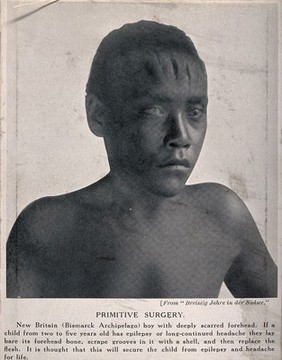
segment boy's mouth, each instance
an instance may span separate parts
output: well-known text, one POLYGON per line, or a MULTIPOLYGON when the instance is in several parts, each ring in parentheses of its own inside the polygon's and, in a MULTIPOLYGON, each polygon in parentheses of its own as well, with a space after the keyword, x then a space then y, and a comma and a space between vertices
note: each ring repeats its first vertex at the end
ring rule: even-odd
POLYGON ((161 164, 159 167, 164 168, 175 168, 179 169, 184 168, 186 169, 192 167, 187 159, 180 159, 172 158, 174 159, 169 159, 169 160, 161 164))

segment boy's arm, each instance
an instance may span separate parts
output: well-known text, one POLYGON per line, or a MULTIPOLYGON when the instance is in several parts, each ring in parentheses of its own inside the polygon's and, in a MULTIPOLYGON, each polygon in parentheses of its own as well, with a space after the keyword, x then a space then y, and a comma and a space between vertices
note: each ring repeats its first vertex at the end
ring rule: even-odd
POLYGON ((246 298, 263 297, 277 297, 277 268, 268 251, 265 244, 249 211, 245 205, 233 192, 229 193, 232 198, 230 207, 231 211, 231 215, 236 224, 234 228, 235 236, 240 243, 241 250, 239 254, 234 260, 225 277, 225 282, 230 291, 236 297, 246 298))
POLYGON ((11 231, 7 244, 7 297, 22 297, 31 298, 46 297, 45 294, 52 294, 52 278, 59 272, 60 258, 59 245, 64 237, 62 234, 62 229, 66 228, 66 222, 67 214, 61 206, 58 206, 58 202, 55 198, 48 197, 37 200, 24 209, 17 219, 11 231))
POLYGON ((247 297, 251 298, 260 297, 277 297, 277 268, 261 238, 257 238, 257 244, 250 244, 247 240, 239 254, 235 259, 225 277, 225 282, 232 294, 236 297, 246 298, 247 297))
POLYGON ((12 229, 7 244, 7 298, 25 297, 40 297, 42 285, 40 279, 42 259, 42 253, 34 235, 32 235, 28 228, 28 214, 23 213, 17 220, 12 229))

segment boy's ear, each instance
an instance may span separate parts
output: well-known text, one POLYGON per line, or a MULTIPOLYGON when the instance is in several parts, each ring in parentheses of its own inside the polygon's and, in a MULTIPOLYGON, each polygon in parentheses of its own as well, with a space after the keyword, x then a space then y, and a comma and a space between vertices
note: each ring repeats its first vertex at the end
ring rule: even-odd
POLYGON ((97 136, 100 137, 104 137, 106 128, 106 124, 108 115, 105 106, 95 95, 91 94, 87 94, 86 97, 86 107, 87 119, 90 130, 97 136))

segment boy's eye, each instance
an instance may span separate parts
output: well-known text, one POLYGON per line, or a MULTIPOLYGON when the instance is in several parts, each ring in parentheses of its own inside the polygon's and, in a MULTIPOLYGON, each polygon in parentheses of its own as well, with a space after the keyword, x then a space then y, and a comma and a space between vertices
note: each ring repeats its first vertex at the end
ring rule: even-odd
POLYGON ((160 107, 156 106, 151 106, 153 107, 149 107, 142 110, 144 111, 142 111, 144 114, 156 116, 161 116, 165 113, 164 112, 160 107))
POLYGON ((200 118, 203 113, 203 109, 199 107, 195 107, 191 108, 188 108, 187 113, 189 117, 193 119, 197 119, 200 118))

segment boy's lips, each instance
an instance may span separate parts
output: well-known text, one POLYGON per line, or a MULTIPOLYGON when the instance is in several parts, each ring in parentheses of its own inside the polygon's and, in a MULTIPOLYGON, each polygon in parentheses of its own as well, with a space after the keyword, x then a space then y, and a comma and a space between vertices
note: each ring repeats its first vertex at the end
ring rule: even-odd
POLYGON ((160 165, 161 168, 172 167, 181 168, 181 167, 185 168, 189 168, 191 167, 189 161, 186 159, 169 159, 169 160, 165 162, 160 165))

